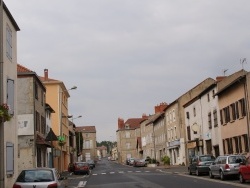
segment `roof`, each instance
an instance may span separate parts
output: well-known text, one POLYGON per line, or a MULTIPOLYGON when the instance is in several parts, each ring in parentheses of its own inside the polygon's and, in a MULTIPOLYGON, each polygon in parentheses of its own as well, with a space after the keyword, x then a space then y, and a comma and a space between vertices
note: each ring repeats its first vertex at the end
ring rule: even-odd
POLYGON ((77 132, 92 133, 96 133, 96 130, 95 126, 79 126, 81 127, 76 127, 75 130, 77 132))
POLYGON ((35 73, 35 72, 19 64, 17 64, 17 72, 20 73, 26 73, 30 72, 31 73, 35 73))
POLYGON ((145 119, 142 118, 132 118, 128 119, 125 123, 125 125, 129 125, 130 130, 131 129, 135 129, 140 127, 140 123, 145 119))
POLYGON ((153 115, 149 116, 148 120, 147 120, 145 125, 148 125, 155 122, 156 121, 164 114, 166 113, 162 112, 161 113, 157 113, 153 115))

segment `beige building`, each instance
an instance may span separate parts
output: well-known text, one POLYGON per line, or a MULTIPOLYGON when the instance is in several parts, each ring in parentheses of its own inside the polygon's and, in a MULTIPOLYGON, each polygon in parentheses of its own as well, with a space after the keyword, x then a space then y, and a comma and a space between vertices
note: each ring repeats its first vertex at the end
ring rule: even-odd
POLYGON ((42 81, 46 88, 46 102, 54 109, 55 113, 51 114, 52 128, 55 134, 59 137, 61 141, 59 143, 59 139, 55 144, 53 142, 53 144, 55 148, 54 155, 54 167, 58 169, 59 171, 63 171, 67 170, 68 165, 70 162, 70 155, 69 136, 69 123, 68 116, 69 118, 68 111, 68 98, 70 97, 69 92, 69 90, 76 89, 76 87, 75 86, 69 89, 68 90, 62 81, 61 81, 49 78, 48 71, 48 69, 44 69, 44 77, 39 77, 42 81))
POLYGON ((96 137, 96 130, 95 126, 78 126, 80 127, 76 127, 76 130, 77 134, 82 134, 83 142, 83 146, 80 158, 80 161, 86 161, 91 159, 94 160, 97 158, 97 154, 96 137))
POLYGON ((249 108, 250 74, 243 70, 241 70, 229 76, 224 79, 218 83, 218 91, 217 93, 221 119, 221 138, 223 142, 223 148, 224 154, 244 154, 249 152, 249 108))
POLYGON ((45 140, 46 136, 48 132, 46 125, 46 117, 45 108, 46 110, 45 95, 46 91, 45 87, 36 74, 36 73, 19 64, 17 66, 18 81, 17 82, 17 88, 20 93, 17 97, 18 115, 18 141, 19 145, 18 150, 18 169, 20 173, 23 169, 39 167, 47 167, 48 165, 47 148, 51 146, 50 142, 45 140))
POLYGON ((9 108, 8 113, 11 117, 7 122, 4 118, 0 117, 0 177, 0 187, 11 188, 18 174, 18 163, 16 159, 18 155, 17 124, 17 96, 19 91, 17 89, 17 31, 20 30, 18 26, 10 12, 5 4, 1 0, 0 11, 1 26, 0 33, 1 38, 0 67, 0 105, 6 104, 9 108))
POLYGON ((125 163, 127 159, 132 158, 138 158, 139 152, 137 148, 137 140, 139 136, 140 138, 140 124, 146 117, 143 116, 142 118, 132 118, 128 119, 124 124, 124 120, 120 118, 118 120, 118 129, 116 132, 117 139, 117 143, 118 159, 120 163, 125 163))

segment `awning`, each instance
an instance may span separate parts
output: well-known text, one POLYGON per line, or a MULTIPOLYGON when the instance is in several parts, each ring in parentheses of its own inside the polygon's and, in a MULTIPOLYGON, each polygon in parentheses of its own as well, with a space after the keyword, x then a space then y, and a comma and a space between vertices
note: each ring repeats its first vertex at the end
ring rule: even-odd
POLYGON ((50 142, 45 140, 46 139, 41 136, 42 135, 37 134, 36 137, 36 144, 41 145, 45 145, 47 147, 51 147, 51 143, 50 142))
POLYGON ((58 138, 53 131, 51 127, 50 130, 45 140, 46 141, 57 141, 58 139, 58 138))

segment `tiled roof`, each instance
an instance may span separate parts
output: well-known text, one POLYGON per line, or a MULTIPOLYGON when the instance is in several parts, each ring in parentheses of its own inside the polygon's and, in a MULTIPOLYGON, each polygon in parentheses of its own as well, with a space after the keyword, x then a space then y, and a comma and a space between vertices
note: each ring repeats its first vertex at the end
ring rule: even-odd
POLYGON ((35 72, 19 64, 17 64, 17 72, 20 73, 29 73, 27 72, 31 73, 33 73, 35 72))
POLYGON ((146 120, 146 125, 148 125, 155 122, 157 119, 158 121, 158 118, 162 116, 164 113, 165 112, 160 112, 162 113, 157 113, 151 116, 150 115, 147 121, 146 120))
POLYGON ((78 132, 91 133, 96 133, 96 129, 95 126, 79 126, 81 127, 77 127, 74 129, 78 132))
POLYGON ((139 128, 140 127, 140 123, 145 119, 142 118, 132 118, 128 119, 125 123, 125 125, 129 125, 129 128, 132 129, 139 128))
POLYGON ((51 81, 55 81, 62 82, 60 81, 55 79, 49 78, 46 80, 45 77, 43 77, 39 76, 39 79, 43 82, 47 81, 47 82, 51 81))

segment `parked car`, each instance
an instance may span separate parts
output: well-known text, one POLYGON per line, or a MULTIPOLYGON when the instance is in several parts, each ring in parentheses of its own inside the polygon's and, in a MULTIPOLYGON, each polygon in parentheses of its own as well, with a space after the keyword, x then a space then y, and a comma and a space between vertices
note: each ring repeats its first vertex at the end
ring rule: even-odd
POLYGON ((94 160, 87 160, 86 162, 88 163, 91 169, 95 168, 95 164, 94 160))
POLYGON ((133 165, 135 167, 146 167, 147 166, 147 162, 146 159, 135 159, 133 165))
POLYGON ((89 175, 90 173, 90 167, 88 163, 84 162, 75 162, 74 165, 74 174, 85 174, 89 175))
POLYGON ((127 166, 128 164, 129 166, 129 158, 127 158, 125 162, 127 166))
POLYGON ((240 183, 245 183, 246 180, 250 180, 250 164, 248 163, 245 162, 247 161, 244 161, 240 163, 239 172, 239 177, 240 183))
POLYGON ((189 174, 192 175, 194 173, 198 176, 203 173, 208 174, 209 174, 209 167, 211 163, 215 161, 215 157, 212 155, 197 155, 193 157, 192 157, 189 164, 188 169, 189 174))
POLYGON ((63 188, 67 186, 67 179, 61 176, 55 168, 34 168, 32 169, 26 169, 21 171, 16 180, 12 188, 30 188, 39 187, 43 188, 52 187, 58 187, 63 188))
POLYGON ((237 176, 239 175, 239 171, 240 163, 246 161, 246 160, 245 156, 241 155, 227 155, 225 156, 221 156, 217 157, 213 163, 209 166, 209 174, 210 178, 214 178, 214 176, 219 176, 221 180, 224 180, 226 177, 231 176, 237 176))
POLYGON ((130 158, 129 161, 129 165, 132 166, 133 166, 135 159, 136 158, 130 158))
POLYGON ((68 168, 68 172, 74 172, 74 166, 75 168, 74 163, 69 163, 68 168))

